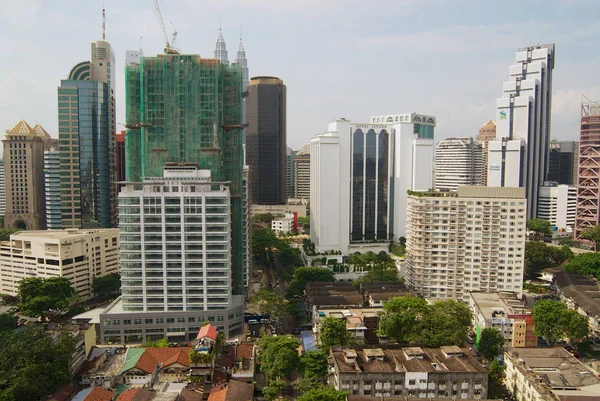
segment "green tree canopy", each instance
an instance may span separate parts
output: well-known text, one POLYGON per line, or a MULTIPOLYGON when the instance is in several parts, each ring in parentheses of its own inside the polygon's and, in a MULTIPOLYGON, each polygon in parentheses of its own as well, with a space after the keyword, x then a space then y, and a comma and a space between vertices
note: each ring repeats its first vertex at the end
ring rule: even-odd
POLYGON ((117 294, 121 288, 121 284, 120 280, 121 278, 119 273, 114 273, 107 275, 93 278, 92 287, 95 296, 107 296, 113 294, 117 294))
POLYGON ((19 229, 11 228, 0 229, 0 241, 9 241, 11 235, 23 230, 19 229))
POLYGON ((333 346, 344 346, 349 345, 354 341, 350 333, 346 328, 346 324, 344 320, 332 317, 324 317, 321 322, 321 326, 319 330, 319 341, 322 349, 327 350, 333 346))
POLYGON ((273 317, 279 317, 284 315, 285 311, 285 302, 283 298, 278 294, 272 290, 264 288, 258 291, 252 295, 250 299, 250 303, 254 309, 256 309, 262 314, 267 314, 273 317))
POLYGON ((502 399, 504 395, 506 389, 504 385, 505 371, 504 366, 500 365, 498 361, 494 360, 490 365, 488 372, 488 399, 502 399))
POLYGON ((316 254, 316 248, 314 242, 312 242, 310 238, 306 238, 304 239, 303 240, 303 246, 302 244, 303 249, 306 254, 307 255, 311 256, 316 254))
POLYGON ((20 308, 23 314, 27 316, 33 316, 38 315, 42 317, 42 322, 44 319, 44 314, 51 310, 63 310, 67 308, 70 302, 75 295, 75 291, 71 286, 69 279, 62 277, 40 278, 27 278, 20 281, 19 286, 18 293, 20 301, 20 308))
POLYGON ((599 250, 600 240, 600 225, 597 225, 593 227, 583 231, 580 235, 581 238, 586 239, 587 239, 593 242, 595 246, 595 250, 597 251, 599 250))
POLYGON ((298 351, 299 344, 297 340, 290 336, 263 336, 259 341, 260 351, 259 358, 262 372, 266 374, 270 380, 286 377, 297 368, 299 362, 298 351))
POLYGON ((585 275, 592 275, 600 280, 600 253, 582 253, 572 258, 565 267, 566 271, 576 274, 585 275))
POLYGON ((541 300, 536 302, 533 309, 534 329, 536 335, 545 337, 550 346, 553 346, 558 339, 567 337, 571 339, 575 342, 581 340, 588 334, 589 328, 587 319, 576 312, 568 309, 561 301, 541 300))
POLYGON ((65 384, 70 383, 71 379, 69 368, 71 354, 74 352, 74 339, 68 335, 62 335, 57 341, 53 341, 43 333, 39 327, 29 325, 18 331, 11 330, 0 332, 0 392, 0 401, 38 401, 45 398, 49 394, 65 384))
POLYGON ((504 345, 505 340, 502 333, 496 329, 492 328, 487 328, 482 331, 480 340, 479 345, 479 351, 489 360, 491 360, 498 355, 500 351, 500 347, 504 345))
POLYGON ((142 347, 149 348, 165 348, 169 347, 169 343, 167 339, 166 338, 162 338, 155 341, 149 341, 143 344, 142 347))
POLYGON ((370 270, 364 275, 355 281, 355 285, 362 283, 372 282, 379 281, 401 281, 398 275, 398 271, 394 268, 390 269, 375 268, 370 270))
POLYGON ((379 330, 380 335, 394 339, 399 342, 403 342, 430 347, 438 347, 444 345, 462 345, 467 337, 468 331, 471 325, 471 313, 468 307, 453 300, 443 301, 430 305, 424 300, 416 297, 393 297, 384 304, 384 312, 380 319, 379 330))
POLYGON ((550 222, 546 220, 537 218, 527 221, 527 229, 531 231, 538 232, 536 233, 547 235, 551 235, 552 233, 552 227, 550 222))
POLYGON ((315 267, 300 267, 294 271, 294 277, 289 284, 287 291, 287 296, 291 297, 295 295, 302 295, 308 282, 334 282, 335 280, 333 271, 327 268, 315 267))
POLYGON ((531 241, 526 243, 525 250, 525 269, 527 274, 535 273, 543 269, 559 265, 565 261, 574 258, 574 254, 567 245, 559 248, 554 246, 548 245, 542 242, 531 241))
POLYGON ((306 392, 297 399, 299 401, 346 401, 347 392, 338 390, 331 386, 321 386, 323 387, 314 388, 306 392))
POLYGON ((270 380, 267 386, 263 387, 262 392, 265 400, 270 401, 277 399, 281 395, 282 391, 286 386, 286 382, 282 380, 270 380))
POLYGON ((15 329, 17 327, 18 317, 8 313, 2 313, 4 314, 0 314, 0 331, 15 329))
POLYGON ((328 364, 328 355, 324 351, 317 350, 313 351, 309 351, 304 354, 300 357, 300 365, 301 371, 304 376, 309 378, 316 377, 323 377, 327 374, 328 364))

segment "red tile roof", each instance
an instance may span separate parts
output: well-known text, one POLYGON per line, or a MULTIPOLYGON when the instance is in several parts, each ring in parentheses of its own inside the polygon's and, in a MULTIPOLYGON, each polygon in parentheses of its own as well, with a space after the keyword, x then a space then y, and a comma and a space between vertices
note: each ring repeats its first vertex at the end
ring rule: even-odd
POLYGON ((201 327, 196 339, 197 340, 199 340, 206 337, 212 339, 213 341, 217 339, 218 334, 216 328, 209 323, 209 324, 206 325, 201 327))
POLYGON ((236 358, 245 358, 249 359, 253 358, 253 355, 254 343, 241 343, 236 346, 236 358))
POLYGON ((137 362, 134 367, 143 371, 150 374, 154 371, 159 361, 150 354, 147 349, 141 356, 137 362))
POLYGON ((218 385, 212 389, 208 398, 208 401, 225 401, 227 394, 228 390, 221 385, 218 385))
POLYGON ((114 393, 113 392, 100 387, 95 387, 88 395, 84 400, 85 401, 110 401, 114 395, 114 393))
POLYGON ((133 400, 135 396, 141 389, 137 388, 139 389, 133 389, 127 390, 120 395, 116 400, 117 401, 133 401, 133 400))
POLYGON ((159 362, 163 364, 163 367, 167 367, 173 364, 179 364, 183 366, 189 367, 190 365, 189 354, 191 349, 187 347, 177 347, 173 348, 147 348, 145 353, 148 353, 159 362))

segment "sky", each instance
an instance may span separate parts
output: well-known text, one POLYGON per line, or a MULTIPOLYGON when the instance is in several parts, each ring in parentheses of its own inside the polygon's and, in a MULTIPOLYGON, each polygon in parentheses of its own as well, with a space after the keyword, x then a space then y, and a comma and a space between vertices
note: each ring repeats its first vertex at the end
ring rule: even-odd
MULTIPOLYGON (((551 137, 563 140, 578 140, 581 96, 600 101, 600 53, 597 41, 600 36, 600 1, 596 0, 369 0, 159 0, 169 36, 175 27, 178 32, 177 46, 185 53, 211 57, 220 22, 231 62, 234 58, 241 30, 251 76, 268 75, 281 77, 287 87, 287 144, 297 150, 312 137, 326 130, 331 119, 342 117, 358 122, 367 122, 371 115, 415 112, 437 117, 436 141, 450 137, 475 136, 482 124, 494 117, 496 100, 502 93, 502 83, 508 79, 508 70, 519 47, 548 43, 556 43, 556 57, 553 85, 551 137)), ((117 67, 117 123, 125 124, 124 81, 125 50, 143 49, 145 56, 159 54, 165 46, 152 0, 1 0, 0 5, 0 38, 3 48, 0 59, 0 128, 9 129, 22 119, 32 124, 40 123, 52 136, 57 137, 57 87, 76 63, 90 59, 90 43, 101 38, 101 9, 106 7, 106 38, 115 50, 117 67)))

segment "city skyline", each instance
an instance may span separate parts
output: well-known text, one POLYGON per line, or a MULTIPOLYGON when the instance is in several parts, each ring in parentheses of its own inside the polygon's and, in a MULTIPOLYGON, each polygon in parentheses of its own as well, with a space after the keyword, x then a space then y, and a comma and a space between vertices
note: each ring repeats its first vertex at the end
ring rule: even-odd
MULTIPOLYGON (((384 0, 376 7, 355 6, 342 8, 338 1, 311 2, 308 7, 294 2, 242 2, 230 0, 214 5, 186 1, 162 0, 161 5, 169 36, 172 30, 171 20, 179 33, 177 46, 187 53, 210 56, 221 18, 223 34, 231 55, 239 43, 240 29, 249 60, 251 75, 278 75, 289 86, 288 144, 297 150, 334 118, 349 117, 363 120, 376 113, 395 113, 408 109, 438 116, 437 140, 455 136, 475 136, 480 125, 494 116, 497 87, 506 80, 505 66, 511 63, 515 49, 537 43, 556 43, 559 56, 554 78, 552 137, 563 140, 576 140, 579 128, 579 105, 582 93, 592 99, 600 98, 600 83, 591 78, 600 65, 600 59, 587 51, 600 27, 593 19, 600 7, 590 2, 555 1, 545 9, 536 1, 519 4, 519 15, 490 12, 492 4, 464 13, 467 1, 395 2, 384 0), (360 60, 383 58, 384 62, 353 62, 350 54, 360 54, 360 60), (438 60, 451 57, 452 63, 444 63, 445 70, 440 74, 438 60), (193 23, 200 14, 205 24, 193 23), (311 30, 303 29, 310 22, 311 30)), ((43 124, 53 137, 57 137, 55 88, 76 59, 88 59, 88 42, 100 39, 101 4, 51 5, 30 0, 2 4, 2 35, 9 36, 7 54, 19 62, 16 68, 6 68, 2 87, 0 120, 7 129, 15 118, 43 124), (37 60, 52 57, 59 44, 62 58, 41 69, 37 60)), ((124 51, 142 47, 147 55, 154 56, 165 47, 152 3, 142 0, 123 4, 113 0, 105 2, 107 18, 106 38, 116 50, 117 122, 124 123, 124 51)))

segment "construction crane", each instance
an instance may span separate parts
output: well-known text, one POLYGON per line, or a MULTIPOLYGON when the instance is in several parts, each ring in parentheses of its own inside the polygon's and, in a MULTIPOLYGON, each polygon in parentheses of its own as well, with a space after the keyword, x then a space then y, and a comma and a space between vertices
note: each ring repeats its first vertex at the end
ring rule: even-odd
POLYGON ((174 31, 173 36, 172 43, 169 42, 168 36, 166 32, 164 24, 159 5, 158 0, 154 0, 155 7, 162 32, 165 43, 165 47, 164 50, 165 54, 180 54, 179 50, 174 47, 177 35, 177 31, 174 31))

